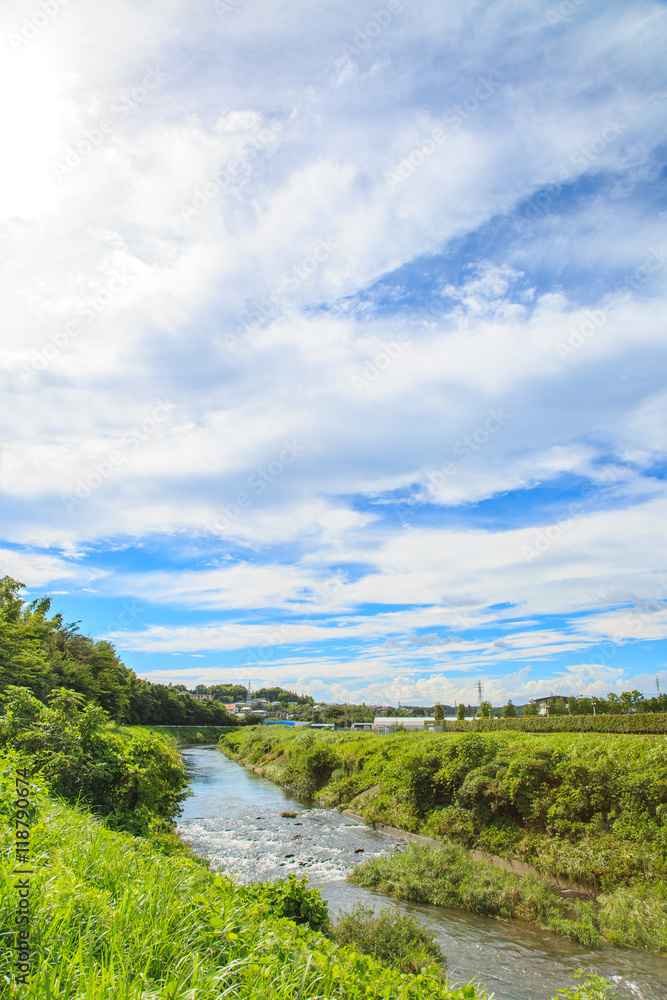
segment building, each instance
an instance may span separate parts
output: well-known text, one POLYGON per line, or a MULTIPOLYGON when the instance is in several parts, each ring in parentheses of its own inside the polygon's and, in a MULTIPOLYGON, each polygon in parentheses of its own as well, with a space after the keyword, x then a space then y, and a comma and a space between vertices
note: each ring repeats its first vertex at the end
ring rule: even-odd
POLYGON ((422 732, 426 729, 436 725, 434 717, 375 717, 372 727, 373 733, 380 733, 389 734, 398 731, 422 732))
POLYGON ((190 697, 197 701, 213 701, 213 696, 209 694, 190 693, 190 697))
MULTIPOLYGON (((374 733, 388 734, 400 731, 417 732, 430 731, 441 732, 445 729, 444 724, 459 721, 454 717, 448 717, 437 723, 433 717, 375 717, 372 727, 368 724, 374 733)), ((474 716, 468 716, 462 721, 473 722, 474 716)))
POLYGON ((554 703, 559 700, 563 700, 567 705, 567 696, 550 695, 549 696, 533 699, 533 703, 538 707, 538 715, 545 716, 548 714, 548 709, 553 706, 554 703))

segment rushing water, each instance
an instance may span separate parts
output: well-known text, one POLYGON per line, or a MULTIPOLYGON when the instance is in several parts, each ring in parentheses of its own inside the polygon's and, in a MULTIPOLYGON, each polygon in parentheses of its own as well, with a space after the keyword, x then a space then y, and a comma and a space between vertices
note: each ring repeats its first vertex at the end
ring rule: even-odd
POLYGON ((185 840, 216 867, 232 873, 242 882, 281 878, 291 873, 307 874, 310 884, 321 888, 332 913, 351 909, 359 900, 376 908, 392 905, 413 913, 434 931, 447 958, 451 979, 466 981, 476 975, 499 1000, 550 1000, 561 987, 575 984, 571 974, 579 967, 592 968, 617 982, 621 1000, 667 1000, 667 959, 627 949, 590 950, 523 923, 495 920, 453 909, 404 903, 352 886, 344 880, 347 870, 366 859, 400 849, 405 846, 335 811, 308 806, 264 778, 224 757, 216 749, 199 747, 183 751, 191 778, 192 796, 186 801, 179 827, 185 840), (280 816, 289 810, 298 813, 294 818, 280 816))

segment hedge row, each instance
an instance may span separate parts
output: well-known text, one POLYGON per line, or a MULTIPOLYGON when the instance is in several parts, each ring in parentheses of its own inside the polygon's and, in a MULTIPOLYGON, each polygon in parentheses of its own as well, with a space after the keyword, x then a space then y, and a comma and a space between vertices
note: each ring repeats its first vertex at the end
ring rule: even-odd
POLYGON ((529 717, 492 719, 478 719, 471 721, 445 721, 444 732, 455 732, 511 730, 525 732, 542 732, 546 733, 565 732, 627 733, 646 734, 667 734, 667 713, 639 713, 622 715, 529 717))

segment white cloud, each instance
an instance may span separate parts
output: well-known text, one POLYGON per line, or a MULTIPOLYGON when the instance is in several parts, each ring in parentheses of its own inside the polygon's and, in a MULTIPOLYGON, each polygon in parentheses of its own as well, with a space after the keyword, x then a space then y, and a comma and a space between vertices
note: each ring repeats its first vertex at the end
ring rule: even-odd
MULTIPOLYGON (((334 567, 344 567, 346 582, 317 606, 321 615, 351 615, 361 604, 426 605, 424 611, 361 617, 338 624, 304 622, 303 643, 343 631, 377 642, 399 641, 388 669, 399 669, 409 634, 414 657, 434 651, 414 629, 439 636, 459 623, 505 627, 507 612, 483 609, 511 601, 525 620, 521 640, 509 629, 503 646, 463 645, 465 670, 489 657, 540 656, 533 619, 595 608, 590 629, 615 638, 662 639, 661 617, 629 625, 607 595, 625 590, 647 598, 661 565, 658 534, 664 521, 664 484, 652 471, 664 457, 665 251, 650 192, 658 177, 665 7, 656 3, 586 10, 553 32, 540 5, 503 2, 482 11, 434 0, 404 7, 367 46, 353 43, 363 15, 351 0, 329 9, 256 0, 219 19, 210 1, 113 6, 66 5, 29 39, 8 45, 0 79, 9 94, 0 124, 7 149, 0 198, 3 285, 0 378, 4 401, 1 470, 3 534, 26 551, 5 563, 33 582, 102 580, 105 593, 133 595, 190 610, 269 608, 311 615, 314 594, 334 567), (177 549, 188 539, 199 555, 177 570, 96 569, 97 547, 143 545, 148 538, 177 549), (172 401, 174 410, 134 447, 126 439, 160 398, 172 401), (385 514, 395 494, 408 496, 410 515, 388 528, 385 514), (574 509, 532 496, 566 482, 574 509), (442 608, 442 594, 472 601, 465 616, 442 608), (285 441, 298 441, 299 455, 275 473, 285 441), (494 527, 470 507, 494 502, 494 527), (99 472, 114 451, 122 457, 108 476, 99 472), (363 371, 376 372, 359 392, 352 381, 363 371)), ((145 631, 144 645, 221 641, 221 649, 238 648, 227 623, 223 632, 145 631)), ((11 0, 0 16, 7 38, 35 13, 27 0, 11 0)), ((561 634, 548 647, 566 655, 569 641, 589 642, 581 623, 575 637, 561 634)))

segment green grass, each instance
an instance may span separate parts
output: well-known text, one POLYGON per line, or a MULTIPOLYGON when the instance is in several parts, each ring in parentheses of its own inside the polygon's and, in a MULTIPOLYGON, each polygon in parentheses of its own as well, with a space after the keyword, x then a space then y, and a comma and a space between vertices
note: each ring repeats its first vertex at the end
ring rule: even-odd
MULTIPOLYGON (((667 951, 667 912, 663 887, 667 882, 667 743, 651 735, 543 734, 508 732, 378 735, 359 733, 272 731, 258 729, 233 732, 220 741, 220 749, 233 759, 258 766, 264 774, 324 807, 347 806, 371 824, 380 823, 440 840, 449 845, 478 850, 528 864, 547 880, 557 878, 588 887, 600 902, 570 917, 564 916, 550 887, 541 879, 520 879, 487 866, 480 891, 456 891, 447 904, 477 910, 487 898, 494 915, 520 917, 579 940, 606 938, 609 942, 659 952, 667 951), (642 926, 641 912, 651 913, 651 921, 642 926)), ((390 891, 409 900, 416 887, 398 859, 394 862, 401 874, 390 891)), ((422 899, 437 903, 437 892, 424 873, 422 899)))
MULTIPOLYGON (((0 929, 4 947, 0 951, 0 995, 25 1000, 218 1000, 226 996, 251 1000, 282 1000, 388 998, 399 1000, 485 998, 485 991, 469 987, 451 990, 433 974, 405 975, 354 949, 337 945, 327 936, 275 913, 258 887, 238 887, 183 853, 169 856, 159 853, 147 840, 107 829, 102 821, 74 807, 49 799, 37 784, 32 793, 38 816, 31 833, 35 875, 31 878, 33 971, 28 985, 12 985, 12 943, 16 897, 13 875, 12 803, 14 778, 6 760, 0 771, 0 929)), ((281 894, 294 900, 299 889, 289 884, 281 894)), ((312 901, 306 906, 321 908, 322 902, 312 901)))
POLYGON ((172 741, 178 746, 186 746, 217 743, 227 733, 235 731, 235 727, 207 726, 165 726, 149 725, 121 726, 113 724, 109 727, 121 733, 138 734, 153 732, 162 737, 172 741))
POLYGON ((461 908, 487 916, 505 919, 521 919, 586 945, 599 947, 603 941, 592 903, 565 901, 540 880, 529 876, 520 877, 473 860, 463 848, 448 844, 436 850, 411 844, 403 853, 369 860, 353 870, 348 877, 354 884, 408 901, 461 908))
POLYGON ((445 979, 446 960, 433 933, 423 926, 415 917, 387 908, 376 913, 373 908, 358 904, 351 912, 342 916, 333 928, 334 939, 341 944, 350 945, 366 954, 370 954, 383 965, 399 968, 403 973, 414 973, 431 971, 445 979))

